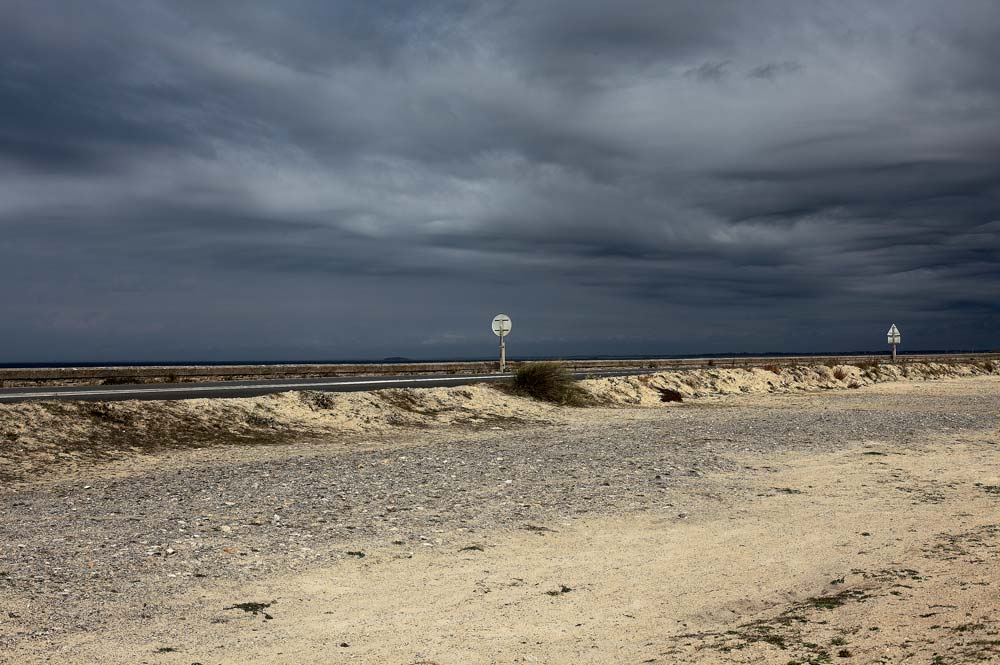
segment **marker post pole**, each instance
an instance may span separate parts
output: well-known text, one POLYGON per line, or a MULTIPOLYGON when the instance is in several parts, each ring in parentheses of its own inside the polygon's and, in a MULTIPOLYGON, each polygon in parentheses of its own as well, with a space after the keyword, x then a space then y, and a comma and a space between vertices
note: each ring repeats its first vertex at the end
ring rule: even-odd
POLYGON ((498 314, 493 320, 491 326, 494 333, 500 338, 499 342, 500 348, 500 356, 499 367, 502 374, 506 369, 505 344, 505 338, 511 329, 511 322, 510 317, 505 314, 498 314))
POLYGON ((901 335, 895 324, 892 324, 887 333, 887 341, 890 346, 891 344, 891 353, 892 363, 895 364, 897 356, 897 346, 901 341, 901 335))
POLYGON ((502 374, 505 370, 505 333, 501 331, 500 338, 500 371, 502 374))

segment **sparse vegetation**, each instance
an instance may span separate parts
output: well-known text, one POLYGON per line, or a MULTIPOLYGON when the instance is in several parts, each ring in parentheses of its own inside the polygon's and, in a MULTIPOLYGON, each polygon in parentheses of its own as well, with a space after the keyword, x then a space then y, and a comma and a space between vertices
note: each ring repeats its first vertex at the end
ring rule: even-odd
POLYGON ((106 386, 123 386, 135 383, 141 383, 143 380, 137 377, 117 376, 110 376, 102 381, 101 380, 101 385, 106 386))
POLYGON ((773 364, 767 364, 763 366, 762 365, 762 369, 769 371, 777 375, 780 375, 782 371, 780 366, 773 364))
POLYGON ((845 379, 848 375, 846 370, 841 366, 837 366, 834 370, 833 374, 834 378, 841 381, 845 379))
POLYGON ((264 619, 269 620, 274 619, 271 615, 265 611, 275 603, 275 601, 265 603, 261 602, 251 602, 237 603, 231 606, 223 608, 225 610, 241 610, 246 613, 254 615, 263 615, 264 619))
POLYGON ((554 362, 536 362, 523 365, 517 369, 509 385, 511 392, 555 404, 575 406, 584 406, 592 402, 588 394, 577 384, 575 379, 566 368, 554 362))
POLYGON ((684 372, 681 381, 685 384, 692 388, 697 388, 699 383, 697 378, 693 375, 687 372, 684 372))
POLYGON ((674 389, 663 387, 656 387, 655 389, 659 392, 661 401, 664 402, 683 402, 683 395, 678 391, 674 389))

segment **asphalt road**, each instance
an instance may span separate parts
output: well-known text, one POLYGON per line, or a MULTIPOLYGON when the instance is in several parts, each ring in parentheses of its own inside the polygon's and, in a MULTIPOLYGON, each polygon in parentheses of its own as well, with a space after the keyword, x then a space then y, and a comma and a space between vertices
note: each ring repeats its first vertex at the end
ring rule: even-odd
MULTIPOLYGON (((349 377, 332 377, 305 379, 276 379, 272 380, 149 384, 10 388, 0 390, 0 403, 59 400, 117 401, 126 400, 175 400, 197 398, 224 398, 247 397, 298 390, 316 390, 328 392, 342 392, 375 390, 387 388, 406 388, 450 386, 502 380, 512 375, 498 374, 432 375, 349 377)), ((626 369, 573 373, 577 378, 634 375, 648 373, 653 370, 626 369)))

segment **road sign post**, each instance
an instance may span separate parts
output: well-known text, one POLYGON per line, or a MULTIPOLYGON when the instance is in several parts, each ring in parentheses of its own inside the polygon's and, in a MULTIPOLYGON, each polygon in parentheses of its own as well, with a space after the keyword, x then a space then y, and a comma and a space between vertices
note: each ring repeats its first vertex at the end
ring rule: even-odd
POLYGON ((511 318, 505 314, 499 314, 492 320, 492 330, 500 339, 500 371, 504 373, 506 364, 505 353, 505 338, 509 333, 511 329, 511 318))
POLYGON ((901 343, 901 336, 900 332, 895 324, 892 324, 887 333, 887 340, 889 345, 890 343, 892 350, 892 362, 896 363, 897 345, 901 343))

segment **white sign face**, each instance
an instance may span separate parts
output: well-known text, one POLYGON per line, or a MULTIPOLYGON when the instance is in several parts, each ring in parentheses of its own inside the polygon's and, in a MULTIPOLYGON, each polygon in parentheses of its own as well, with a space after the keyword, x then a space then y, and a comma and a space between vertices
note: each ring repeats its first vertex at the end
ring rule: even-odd
POLYGON ((511 330, 511 318, 505 314, 499 314, 492 320, 492 331, 498 336, 506 336, 511 330))
POLYGON ((901 335, 898 329, 895 324, 892 324, 887 334, 887 340, 889 344, 899 344, 901 340, 901 335))

